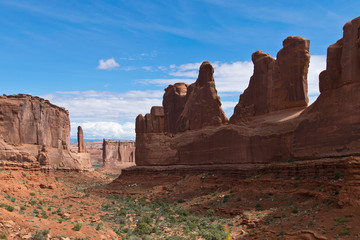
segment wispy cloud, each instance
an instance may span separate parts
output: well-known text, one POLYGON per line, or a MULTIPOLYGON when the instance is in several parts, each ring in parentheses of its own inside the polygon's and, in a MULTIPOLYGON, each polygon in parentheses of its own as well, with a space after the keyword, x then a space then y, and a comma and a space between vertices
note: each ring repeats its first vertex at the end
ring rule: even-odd
POLYGON ((161 105, 162 101, 163 91, 151 90, 146 91, 130 91, 123 93, 91 91, 58 92, 42 96, 43 98, 48 99, 54 104, 64 107, 70 112, 70 119, 73 125, 71 135, 72 138, 76 138, 76 125, 80 125, 84 127, 84 132, 89 135, 84 138, 91 139, 113 138, 118 139, 134 139, 135 119, 138 114, 144 114, 149 112, 152 106, 161 105))
POLYGON ((84 138, 88 140, 99 140, 103 138, 110 139, 131 140, 135 140, 135 134, 134 121, 130 122, 126 122, 122 124, 118 122, 71 122, 71 138, 75 138, 77 134, 77 126, 82 126, 84 134, 84 138))
MULTIPOLYGON (((222 93, 233 92, 242 93, 248 86, 250 78, 253 73, 253 63, 249 61, 239 61, 230 63, 222 62, 216 62, 212 63, 214 70, 214 74, 217 90, 222 93)), ((152 84, 164 86, 178 82, 192 83, 196 80, 201 63, 188 63, 177 66, 178 65, 171 65, 167 68, 163 66, 160 70, 168 74, 168 78, 144 79, 139 82, 146 84, 152 84)), ((318 77, 321 71, 326 68, 326 56, 320 55, 311 56, 308 74, 308 94, 312 96, 319 95, 319 86, 318 88, 319 81, 318 77)))
POLYGON ((99 66, 98 64, 97 69, 104 70, 109 70, 117 68, 121 65, 117 63, 114 58, 109 58, 111 59, 105 59, 107 60, 101 59, 99 61, 99 66))
POLYGON ((310 57, 310 62, 308 74, 308 95, 313 96, 318 96, 320 92, 319 91, 319 76, 320 72, 326 69, 326 56, 322 55, 314 55, 310 57))
POLYGON ((157 90, 150 90, 146 91, 129 91, 125 93, 118 93, 105 91, 63 92, 58 92, 41 96, 55 104, 64 107, 69 110, 71 120, 76 122, 83 121, 99 122, 100 121, 122 121, 131 119, 135 119, 137 115, 141 113, 143 114, 148 113, 152 105, 161 105, 162 101, 163 91, 157 90))

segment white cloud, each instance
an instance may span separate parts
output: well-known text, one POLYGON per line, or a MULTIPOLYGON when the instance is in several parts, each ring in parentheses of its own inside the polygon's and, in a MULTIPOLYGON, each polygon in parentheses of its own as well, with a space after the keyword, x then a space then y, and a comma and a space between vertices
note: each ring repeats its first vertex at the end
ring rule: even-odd
MULTIPOLYGON (((214 68, 214 76, 216 83, 217 90, 220 92, 243 92, 246 88, 248 84, 250 78, 253 72, 253 66, 252 62, 244 61, 237 61, 239 62, 228 63, 214 62, 212 64, 214 68)), ((169 78, 157 79, 146 79, 142 81, 145 83, 150 83, 163 86, 169 84, 173 84, 177 82, 181 82, 192 83, 197 79, 199 68, 201 64, 200 62, 198 63, 189 63, 177 66, 177 65, 169 65, 170 72, 168 72, 169 78)), ((168 69, 164 68, 162 69, 165 73, 168 69)))
MULTIPOLYGON (((46 95, 42 97, 51 101, 51 103, 64 107, 69 111, 72 124, 86 126, 88 129, 88 135, 93 139, 112 138, 119 139, 134 139, 135 119, 138 114, 145 114, 149 112, 152 106, 162 106, 162 101, 163 91, 152 90, 146 91, 129 91, 125 93, 91 91, 79 92, 81 91, 67 92, 58 92, 46 95)), ((76 130, 72 129, 71 137, 76 139, 76 130)), ((90 139, 86 135, 85 138, 90 139)))
POLYGON ((322 55, 312 55, 310 59, 310 64, 308 74, 308 95, 314 96, 313 95, 319 96, 318 95, 320 94, 319 89, 319 76, 320 72, 326 69, 326 56, 322 55))
MULTIPOLYGON (((235 62, 229 63, 216 62, 212 63, 214 70, 214 76, 218 92, 222 93, 231 92, 237 92, 242 93, 248 86, 250 78, 253 73, 253 63, 249 61, 239 61, 235 62)), ((142 83, 159 85, 163 86, 180 82, 192 83, 197 79, 199 67, 200 67, 201 63, 189 63, 181 65, 169 65, 170 73, 167 68, 160 69, 169 74, 169 78, 153 79, 146 79, 142 80, 142 83)), ((326 68, 326 56, 320 55, 313 55, 311 57, 308 75, 308 94, 312 96, 319 95, 319 82, 318 77, 321 71, 326 68)))
POLYGON ((114 58, 112 58, 105 60, 101 59, 99 60, 99 64, 97 68, 98 69, 103 70, 107 70, 114 69, 120 66, 115 60, 114 58))
POLYGON ((184 82, 188 84, 190 84, 194 82, 194 79, 192 78, 180 78, 182 79, 176 78, 167 78, 165 79, 161 78, 159 79, 144 79, 140 81, 141 83, 146 84, 153 84, 161 86, 166 86, 171 84, 172 86, 175 83, 180 82, 184 82))
POLYGON ((135 134, 134 122, 126 122, 122 124, 117 122, 71 122, 71 136, 75 138, 77 134, 77 126, 82 126, 84 134, 84 138, 88 140, 99 140, 104 138, 107 139, 117 139, 124 140, 135 139, 135 134))
POLYGON ((152 70, 152 66, 144 66, 141 68, 148 71, 152 70))

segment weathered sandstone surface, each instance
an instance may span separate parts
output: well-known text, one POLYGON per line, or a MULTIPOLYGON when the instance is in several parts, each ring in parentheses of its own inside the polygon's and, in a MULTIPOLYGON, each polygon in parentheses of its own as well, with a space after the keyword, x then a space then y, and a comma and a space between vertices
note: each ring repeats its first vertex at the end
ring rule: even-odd
POLYGON ((45 100, 38 97, 33 97, 29 95, 19 94, 20 95, 0 96, 0 154, 1 160, 21 163, 26 162, 32 162, 35 164, 39 164, 50 167, 77 169, 90 169, 91 165, 89 161, 80 154, 70 153, 70 122, 67 110, 56 106, 45 100))
POLYGON ((260 51, 253 53, 254 71, 247 90, 242 94, 229 124, 223 114, 213 79, 213 69, 208 62, 204 62, 200 68, 198 80, 189 86, 182 85, 181 91, 177 91, 176 84, 167 88, 164 96, 163 107, 156 107, 161 113, 156 115, 152 112, 144 117, 139 115, 136 121, 136 162, 138 166, 195 165, 230 164, 265 163, 355 155, 359 154, 360 142, 360 17, 345 24, 343 38, 328 48, 327 69, 320 74, 320 84, 321 94, 314 104, 306 108, 308 102, 307 93, 307 71, 309 64, 309 41, 299 37, 289 37, 283 41, 283 48, 279 52, 276 60, 260 51), (176 92, 182 92, 182 96, 174 96, 176 92), (186 90, 185 104, 182 99, 186 90), (165 119, 165 128, 160 124, 165 119))
POLYGON ((252 60, 254 64, 254 73, 250 80, 248 88, 240 95, 240 99, 234 110, 234 114, 231 119, 234 123, 241 118, 265 114, 275 111, 299 107, 306 107, 308 103, 307 90, 307 76, 310 58, 309 51, 309 47, 310 41, 300 37, 288 37, 283 42, 283 48, 278 52, 276 60, 268 54, 261 51, 256 51, 252 56, 252 60))
POLYGON ((176 133, 177 131, 177 121, 179 118, 184 108, 186 99, 187 89, 188 85, 184 83, 176 83, 173 85, 169 85, 165 90, 164 97, 163 95, 164 117, 164 131, 167 132, 172 133, 176 133))
POLYGON ((207 126, 218 126, 227 122, 228 120, 225 115, 221 107, 220 97, 217 95, 217 91, 215 86, 215 82, 213 76, 214 70, 212 66, 209 62, 206 61, 201 64, 199 72, 198 78, 195 83, 188 86, 187 91, 184 108, 176 122, 176 128, 178 132, 183 132, 187 130, 195 130, 203 128, 207 126))
POLYGON ((121 169, 135 165, 135 143, 132 141, 125 141, 105 140, 104 138, 103 145, 103 160, 104 164, 103 168, 106 169, 117 171, 121 169))
POLYGON ((295 130, 294 134, 293 153, 294 157, 303 159, 306 158, 316 158, 330 156, 359 155, 360 151, 360 61, 360 17, 359 17, 345 24, 343 38, 328 48, 327 57, 327 69, 320 74, 320 89, 321 93, 317 100, 300 115, 301 122, 295 130))

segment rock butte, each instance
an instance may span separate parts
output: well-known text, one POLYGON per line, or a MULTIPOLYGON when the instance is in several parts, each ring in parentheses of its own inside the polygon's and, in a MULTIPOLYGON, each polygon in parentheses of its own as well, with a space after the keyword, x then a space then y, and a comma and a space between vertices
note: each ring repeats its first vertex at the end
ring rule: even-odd
POLYGON ((120 173, 121 169, 135 165, 135 143, 132 141, 123 141, 107 140, 103 139, 103 164, 104 162, 103 170, 105 170, 120 173))
POLYGON ((48 101, 41 98, 23 94, 18 95, 0 96, 0 157, 2 165, 15 165, 25 167, 39 167, 40 165, 54 168, 84 170, 91 169, 91 163, 86 153, 74 153, 70 151, 70 123, 68 111, 52 104, 48 101))
POLYGON ((189 86, 183 83, 177 83, 165 89, 163 106, 152 107, 150 114, 140 115, 136 118, 136 165, 142 166, 195 165, 267 163, 295 160, 312 159, 358 155, 360 146, 360 17, 345 24, 343 38, 328 48, 327 67, 320 75, 320 97, 308 108, 307 85, 307 75, 310 58, 309 53, 309 40, 299 37, 289 37, 284 40, 282 49, 278 52, 276 60, 269 55, 259 51, 253 53, 254 72, 248 87, 240 97, 230 121, 227 120, 221 107, 221 103, 216 91, 212 65, 206 61, 201 65, 197 81, 189 86))

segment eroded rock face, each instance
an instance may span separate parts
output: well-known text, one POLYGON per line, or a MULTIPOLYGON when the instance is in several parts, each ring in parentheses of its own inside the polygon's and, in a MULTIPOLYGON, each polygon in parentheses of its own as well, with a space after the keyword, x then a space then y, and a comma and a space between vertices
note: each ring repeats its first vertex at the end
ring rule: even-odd
POLYGON ((360 68, 360 37, 359 33, 360 25, 360 17, 359 17, 345 24, 343 38, 328 48, 327 63, 326 70, 320 74, 320 89, 321 93, 317 100, 299 116, 303 119, 294 132, 294 156, 297 158, 316 158, 330 156, 340 156, 356 154, 360 153, 360 68))
POLYGON ((0 133, 3 144, 0 150, 0 160, 11 161, 20 163, 22 162, 35 161, 39 164, 46 166, 58 168, 81 169, 91 169, 91 163, 84 156, 70 152, 70 123, 68 111, 52 104, 47 100, 41 98, 23 94, 18 95, 4 96, 0 96, 0 133))
POLYGON ((135 165, 135 143, 131 141, 123 141, 107 140, 107 142, 104 138, 103 145, 103 160, 104 164, 103 168, 106 169, 120 169, 131 166, 135 165))
MULTIPOLYGON (((250 81, 248 89, 241 95, 239 103, 229 124, 222 120, 220 104, 216 102, 217 97, 212 75, 213 71, 211 65, 205 62, 200 70, 197 82, 187 87, 187 91, 184 108, 177 121, 177 130, 175 134, 163 133, 149 133, 137 131, 136 152, 138 166, 241 164, 251 164, 319 159, 359 155, 360 143, 360 17, 345 24, 343 38, 328 48, 327 67, 320 75, 320 85, 321 93, 317 100, 310 106, 306 108, 307 100, 307 87, 306 78, 309 61, 309 41, 299 37, 289 37, 283 42, 284 48, 279 51, 276 60, 267 54, 260 51, 253 53, 254 73, 250 81)), ((139 116, 138 121, 147 122, 146 117, 139 116)), ((144 124, 136 128, 143 128, 144 124)))
POLYGON ((81 126, 78 126, 77 136, 78 142, 78 152, 81 153, 85 153, 86 151, 86 147, 84 139, 83 131, 81 126))
POLYGON ((164 131, 164 110, 162 106, 154 106, 151 108, 151 112, 150 114, 146 114, 144 118, 141 114, 137 116, 136 121, 136 132, 143 133, 159 133, 164 131))
POLYGON ((167 132, 172 133, 176 133, 176 124, 183 110, 184 109, 188 85, 184 83, 176 83, 173 85, 169 85, 165 90, 164 96, 163 96, 164 118, 164 131, 167 132))
POLYGON ((42 99, 38 97, 33 97, 29 95, 21 94, 20 95, 0 96, 0 133, 6 142, 12 144, 33 144, 49 146, 49 147, 66 149, 69 147, 70 139, 70 122, 67 110, 56 106, 52 104, 47 100, 42 99))
POLYGON ((308 103, 307 90, 307 76, 310 58, 309 51, 309 40, 299 37, 288 37, 283 42, 283 48, 278 52, 276 60, 269 55, 260 51, 253 53, 252 58, 254 65, 254 72, 248 87, 240 97, 239 101, 234 110, 234 114, 231 118, 231 122, 235 122, 242 118, 255 116, 269 113, 275 111, 300 107, 306 107, 308 103))
POLYGON ((188 130, 195 130, 200 129, 206 126, 218 126, 227 122, 228 120, 225 115, 221 107, 221 103, 215 86, 215 82, 213 76, 214 70, 212 66, 209 62, 206 61, 201 64, 199 72, 198 78, 195 83, 191 84, 187 89, 186 99, 184 108, 178 119, 176 124, 176 128, 178 132, 182 132, 188 130))

